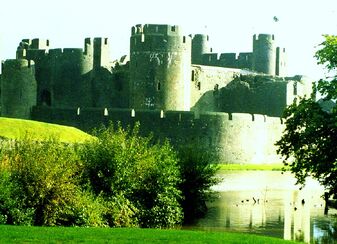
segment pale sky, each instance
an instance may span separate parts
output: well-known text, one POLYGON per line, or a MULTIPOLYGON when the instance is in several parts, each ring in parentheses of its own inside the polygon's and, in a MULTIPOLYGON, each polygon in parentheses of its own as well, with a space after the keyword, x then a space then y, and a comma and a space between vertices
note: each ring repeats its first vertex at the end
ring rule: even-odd
POLYGON ((274 34, 279 46, 286 48, 288 59, 288 75, 303 74, 316 79, 324 77, 323 69, 317 66, 314 57, 315 48, 322 40, 322 34, 330 34, 337 35, 337 0, 331 0, 221 0, 172 0, 168 1, 152 0, 97 0, 93 1, 85 0, 29 0, 3 0, 0 6, 0 60, 14 58, 16 49, 21 39, 30 38, 48 38, 52 48, 59 48, 70 47, 83 48, 85 37, 109 37, 110 43, 112 60, 129 53, 129 40, 131 27, 136 24, 176 24, 181 26, 184 34, 207 33, 210 37, 210 41, 214 52, 245 52, 252 51, 252 34, 265 33, 274 34), (278 23, 273 20, 274 16, 278 18, 278 23))

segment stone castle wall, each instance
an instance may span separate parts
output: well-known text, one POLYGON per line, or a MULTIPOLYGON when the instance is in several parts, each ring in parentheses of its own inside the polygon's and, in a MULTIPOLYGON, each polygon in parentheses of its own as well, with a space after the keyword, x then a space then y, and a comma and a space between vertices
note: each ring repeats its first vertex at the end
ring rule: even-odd
POLYGON ((118 120, 125 128, 129 125, 133 126, 138 120, 142 126, 140 128, 143 135, 147 135, 151 132, 157 138, 162 140, 168 138, 174 146, 180 146, 191 147, 195 150, 200 150, 210 153, 213 157, 214 162, 221 163, 271 163, 280 162, 280 160, 276 155, 276 147, 273 145, 282 133, 283 127, 281 119, 259 115, 232 113, 200 113, 181 111, 140 110, 124 109, 99 109, 95 108, 87 109, 76 108, 70 109, 54 109, 46 107, 35 107, 33 111, 33 119, 47 122, 73 126, 88 131, 102 124, 106 125, 110 122, 117 123, 118 120))

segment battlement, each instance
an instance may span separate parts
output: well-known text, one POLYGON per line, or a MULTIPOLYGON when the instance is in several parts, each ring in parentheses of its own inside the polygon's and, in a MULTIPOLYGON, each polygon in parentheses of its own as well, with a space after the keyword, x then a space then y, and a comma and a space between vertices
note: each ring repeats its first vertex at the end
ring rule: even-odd
POLYGON ((85 38, 84 45, 84 54, 87 55, 92 55, 93 53, 93 39, 91 38, 85 38))
POLYGON ((243 53, 219 53, 221 54, 215 53, 207 53, 202 55, 202 64, 204 65, 222 67, 233 68, 248 69, 252 69, 252 63, 253 53, 245 52, 243 53))
MULTIPOLYGON (((166 121, 169 123, 179 124, 181 123, 193 125, 195 123, 208 123, 212 121, 236 123, 236 122, 259 123, 264 124, 266 123, 283 124, 283 120, 278 117, 271 117, 260 114, 238 113, 214 112, 208 112, 198 113, 194 111, 169 111, 157 110, 131 109, 109 108, 59 108, 35 107, 34 110, 40 115, 52 116, 56 120, 59 114, 63 118, 79 118, 83 117, 88 118, 97 118, 102 121, 102 118, 111 119, 120 117, 121 118, 136 121, 152 121, 155 123, 161 121, 166 121)), ((95 123, 97 125, 99 121, 95 123)))
POLYGON ((143 24, 140 24, 133 26, 131 30, 131 35, 143 35, 141 34, 148 35, 162 35, 166 36, 171 35, 181 35, 181 28, 177 25, 165 25, 153 24, 149 24, 141 25, 143 24))
POLYGON ((130 43, 131 47, 130 51, 136 50, 157 50, 174 49, 184 47, 190 49, 191 47, 192 40, 191 36, 186 36, 182 35, 181 31, 179 26, 173 25, 175 26, 167 25, 150 25, 137 25, 132 27, 132 34, 130 39, 130 43))
POLYGON ((31 43, 31 47, 29 48, 34 49, 49 49, 50 44, 48 39, 44 40, 46 39, 41 39, 35 38, 37 39, 33 39, 31 43))
POLYGON ((256 41, 273 41, 275 40, 275 36, 272 34, 254 34, 253 36, 253 40, 256 41))
POLYGON ((48 39, 43 39, 36 38, 32 39, 23 39, 20 43, 18 48, 33 49, 49 49, 50 45, 50 43, 48 39))
POLYGON ((94 61, 94 66, 97 70, 100 67, 104 66, 108 66, 110 61, 109 52, 109 45, 108 38, 95 37, 93 41, 94 46, 93 47, 93 54, 94 58, 93 63, 94 61))
POLYGON ((193 34, 195 35, 191 35, 191 36, 194 42, 195 41, 199 41, 206 42, 204 41, 208 42, 209 40, 209 35, 203 34, 193 34))
POLYGON ((9 70, 17 70, 30 69, 34 70, 34 66, 35 64, 33 60, 19 59, 9 59, 7 60, 2 62, 2 73, 4 73, 4 69, 9 70))

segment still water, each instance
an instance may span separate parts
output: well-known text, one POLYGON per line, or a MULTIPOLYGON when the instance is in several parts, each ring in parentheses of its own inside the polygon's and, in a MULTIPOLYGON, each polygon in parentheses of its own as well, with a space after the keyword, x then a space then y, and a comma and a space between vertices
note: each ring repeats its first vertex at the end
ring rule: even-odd
POLYGON ((325 243, 337 243, 336 235, 334 226, 337 220, 337 210, 330 209, 328 215, 324 215, 324 202, 321 196, 323 192, 323 188, 314 180, 308 179, 305 187, 301 190, 295 185, 296 181, 290 172, 281 173, 280 171, 226 171, 219 175, 223 179, 221 183, 213 188, 220 193, 214 202, 208 203, 209 210, 205 218, 199 220, 194 228, 209 230, 221 230, 245 232, 258 234, 272 236, 289 240, 294 239, 306 242, 325 243))

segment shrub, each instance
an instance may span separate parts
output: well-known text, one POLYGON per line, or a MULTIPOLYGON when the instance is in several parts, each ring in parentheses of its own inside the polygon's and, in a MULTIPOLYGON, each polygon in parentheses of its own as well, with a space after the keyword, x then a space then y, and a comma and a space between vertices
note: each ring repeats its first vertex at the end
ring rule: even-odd
MULTIPOLYGON (((97 195, 101 195, 108 199, 123 195, 125 201, 120 202, 121 204, 120 209, 127 210, 128 215, 119 214, 125 217, 122 222, 127 225, 135 223, 131 220, 127 220, 127 217, 136 217, 141 227, 171 227, 181 222, 182 218, 182 213, 179 201, 181 193, 178 188, 180 181, 179 169, 177 163, 177 157, 171 146, 167 143, 162 144, 154 143, 151 136, 142 138, 139 134, 139 125, 136 125, 134 129, 123 130, 120 125, 115 129, 111 124, 109 127, 101 129, 95 132, 98 140, 87 142, 83 148, 82 153, 82 157, 85 164, 85 172, 83 176, 84 182, 87 178, 90 186, 97 195)), ((116 226, 116 220, 114 216, 118 216, 118 213, 114 213, 109 223, 116 226)))
POLYGON ((1 173, 1 182, 0 205, 2 213, 2 221, 8 224, 43 225, 102 225, 102 221, 98 219, 96 223, 90 220, 93 215, 89 213, 95 205, 94 201, 90 200, 89 196, 82 193, 77 181, 78 175, 81 170, 82 166, 76 153, 73 146, 69 146, 61 143, 54 139, 41 142, 37 142, 27 137, 21 141, 12 141, 7 149, 2 149, 1 165, 0 169, 1 173), (82 202, 85 206, 81 206, 82 202))
POLYGON ((184 211, 184 222, 187 223, 192 222, 196 219, 202 217, 206 214, 207 210, 206 202, 212 200, 215 196, 215 192, 210 187, 218 183, 219 183, 220 179, 216 177, 216 173, 218 169, 218 165, 214 164, 211 164, 211 157, 207 153, 200 151, 193 150, 193 148, 187 147, 181 147, 179 151, 180 166, 182 181, 180 185, 180 189, 183 194, 183 199, 181 203, 184 211))

